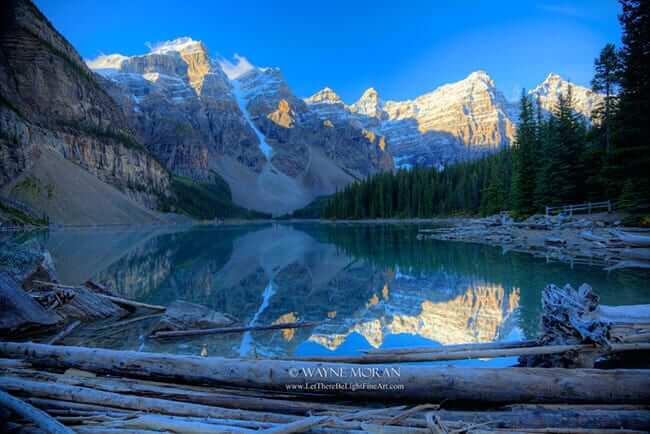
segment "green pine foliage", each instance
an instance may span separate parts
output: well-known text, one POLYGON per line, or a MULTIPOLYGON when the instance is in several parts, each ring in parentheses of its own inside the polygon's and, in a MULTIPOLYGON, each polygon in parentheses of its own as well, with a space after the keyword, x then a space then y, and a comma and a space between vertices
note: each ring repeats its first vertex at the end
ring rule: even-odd
POLYGON ((174 196, 165 200, 161 207, 164 212, 172 212, 184 214, 196 218, 206 220, 232 218, 252 219, 257 218, 269 218, 269 215, 242 208, 233 203, 230 189, 226 181, 214 173, 213 182, 199 183, 185 177, 176 176, 172 178, 171 188, 174 196))

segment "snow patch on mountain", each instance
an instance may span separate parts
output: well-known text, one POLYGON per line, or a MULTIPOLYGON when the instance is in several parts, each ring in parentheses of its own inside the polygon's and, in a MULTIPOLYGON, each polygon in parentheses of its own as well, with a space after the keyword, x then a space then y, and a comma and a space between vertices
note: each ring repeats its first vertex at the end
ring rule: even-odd
POLYGON ((193 40, 191 37, 181 37, 176 39, 168 41, 163 41, 152 45, 150 52, 152 54, 167 54, 171 52, 188 52, 192 50, 202 50, 202 42, 193 40))
POLYGON ((260 131, 252 120, 247 107, 246 95, 242 89, 239 80, 231 81, 235 98, 241 112, 251 128, 255 133, 259 141, 259 145, 260 151, 264 154, 268 161, 271 161, 271 157, 274 149, 267 143, 264 134, 260 131))

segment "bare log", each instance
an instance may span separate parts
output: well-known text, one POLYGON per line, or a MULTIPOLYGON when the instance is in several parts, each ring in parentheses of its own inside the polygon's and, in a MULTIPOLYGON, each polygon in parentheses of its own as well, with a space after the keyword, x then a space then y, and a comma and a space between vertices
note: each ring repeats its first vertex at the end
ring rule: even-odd
POLYGON ((518 348, 524 348, 537 346, 539 344, 534 340, 528 340, 524 341, 504 342, 467 343, 463 344, 446 345, 438 347, 408 347, 400 348, 372 349, 363 352, 367 354, 401 354, 424 353, 457 352, 455 351, 478 350, 505 349, 518 348))
MULTIPOLYGON (((582 351, 587 352, 602 351, 599 347, 589 344, 581 344, 579 345, 552 345, 532 347, 498 349, 492 350, 478 350, 443 352, 403 354, 381 353, 371 353, 360 356, 315 356, 299 357, 294 360, 318 362, 349 363, 362 364, 395 363, 439 361, 462 360, 470 359, 522 356, 533 356, 565 353, 582 351)), ((644 350, 650 350, 650 343, 630 343, 628 344, 612 344, 609 349, 610 353, 644 350)))
POLYGON ((5 369, 1 371, 4 376, 18 377, 38 381, 48 381, 75 386, 81 386, 109 392, 142 396, 150 396, 168 400, 179 401, 230 408, 261 411, 271 411, 304 415, 312 411, 347 412, 355 410, 355 407, 324 403, 284 399, 272 399, 258 396, 254 394, 247 395, 231 393, 213 389, 195 390, 190 387, 181 388, 171 384, 144 382, 138 380, 103 377, 92 378, 86 377, 78 377, 67 374, 59 374, 28 369, 5 369))
POLYGON ((643 305, 636 305, 614 306, 600 305, 594 315, 599 319, 612 322, 619 326, 623 326, 627 324, 645 323, 646 325, 650 327, 650 305, 647 304, 643 305))
POLYGON ((162 314, 158 312, 157 314, 145 315, 134 318, 124 320, 112 323, 95 329, 96 332, 110 329, 114 329, 120 327, 142 321, 155 318, 159 318, 162 314))
POLYGON ((42 411, 0 390, 0 406, 7 408, 24 418, 31 421, 40 428, 47 433, 54 434, 73 434, 75 433, 42 411))
MULTIPOLYGON (((153 305, 134 301, 115 296, 110 295, 100 292, 95 292, 95 294, 108 300, 120 305, 132 308, 143 308, 153 310, 162 311, 166 310, 166 307, 158 305, 153 305)), ((77 291, 84 288, 77 286, 66 285, 57 283, 34 280, 34 283, 40 286, 64 289, 77 290, 77 291)))
POLYGON ((256 360, 185 356, 25 343, 0 343, 0 356, 24 359, 35 365, 64 368, 75 368, 98 373, 208 385, 221 385, 274 390, 291 393, 290 387, 304 387, 305 383, 319 382, 325 385, 366 383, 368 390, 313 390, 308 392, 329 395, 374 399, 389 398, 429 402, 443 401, 477 401, 493 403, 644 403, 650 401, 650 377, 645 370, 621 370, 510 368, 482 368, 378 365, 371 367, 349 364, 317 363, 277 360, 256 360), (385 389, 376 390, 379 384, 386 385, 385 389))
POLYGON ((44 342, 47 344, 52 345, 56 343, 64 338, 72 332, 77 327, 81 324, 81 321, 77 320, 68 324, 58 333, 44 342))
POLYGON ((184 420, 181 418, 156 415, 144 415, 136 417, 101 425, 103 427, 112 428, 142 430, 146 430, 158 432, 171 432, 193 434, 226 434, 231 433, 235 434, 242 433, 249 433, 253 432, 252 430, 238 427, 231 425, 219 425, 198 420, 184 420))
POLYGON ((141 308, 158 311, 165 311, 166 307, 164 306, 148 304, 134 301, 126 299, 119 297, 108 295, 100 293, 97 293, 99 296, 109 300, 119 305, 132 308, 141 308))
POLYGON ((647 434, 646 430, 641 431, 637 430, 613 429, 590 429, 568 428, 570 429, 562 428, 542 428, 534 429, 529 429, 522 430, 502 429, 478 429, 470 431, 473 434, 647 434))
POLYGON ((274 324, 262 326, 253 326, 235 327, 221 328, 199 329, 179 331, 160 331, 155 333, 150 336, 152 338, 172 338, 218 334, 240 333, 250 331, 258 331, 282 329, 291 329, 308 327, 312 327, 321 324, 321 322, 295 322, 293 323, 274 324))
POLYGON ((230 409, 154 398, 137 397, 107 392, 81 387, 11 378, 0 378, 0 389, 8 390, 43 398, 71 401, 81 403, 105 405, 117 408, 181 416, 188 416, 265 421, 284 423, 295 421, 298 417, 289 415, 230 409))
POLYGON ((454 411, 440 410, 434 413, 444 422, 461 422, 471 424, 485 424, 492 428, 511 428, 534 429, 550 427, 604 429, 647 429, 650 425, 650 411, 646 410, 568 410, 544 411, 527 409, 529 410, 495 411, 454 411))
POLYGON ((270 428, 261 432, 267 434, 288 434, 299 433, 307 431, 317 426, 322 425, 326 423, 331 419, 327 416, 319 416, 317 417, 312 417, 301 419, 291 423, 270 428))

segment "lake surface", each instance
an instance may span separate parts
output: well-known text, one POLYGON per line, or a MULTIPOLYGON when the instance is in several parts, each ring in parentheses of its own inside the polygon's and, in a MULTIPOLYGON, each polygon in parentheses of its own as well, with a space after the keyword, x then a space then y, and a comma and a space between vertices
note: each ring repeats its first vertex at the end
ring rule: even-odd
POLYGON ((472 244, 436 241, 417 241, 417 225, 258 224, 211 227, 127 229, 86 229, 55 231, 38 235, 52 254, 61 282, 74 284, 93 278, 125 297, 156 304, 167 304, 179 299, 201 304, 236 317, 244 324, 266 325, 276 322, 327 321, 312 328, 187 338, 165 343, 144 338, 151 323, 143 322, 124 331, 94 339, 78 335, 78 343, 123 349, 199 354, 204 347, 210 355, 235 357, 356 354, 365 349, 526 339, 535 336, 539 321, 541 289, 547 284, 590 284, 606 305, 650 303, 649 273, 640 271, 606 271, 591 267, 552 263, 521 253, 503 253, 500 248, 472 244))

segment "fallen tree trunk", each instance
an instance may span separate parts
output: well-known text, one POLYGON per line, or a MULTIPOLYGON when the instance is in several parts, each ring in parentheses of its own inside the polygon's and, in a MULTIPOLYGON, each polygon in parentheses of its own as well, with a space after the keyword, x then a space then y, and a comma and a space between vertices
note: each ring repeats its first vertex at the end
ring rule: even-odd
POLYGON ((317 417, 312 417, 301 419, 291 423, 270 428, 263 431, 261 431, 265 434, 286 434, 299 433, 307 431, 316 426, 323 425, 331 419, 326 416, 315 416, 317 417))
MULTIPOLYGON (((603 350, 592 344, 580 344, 578 345, 552 345, 532 347, 478 350, 424 353, 408 353, 404 354, 382 353, 371 353, 360 356, 308 356, 295 359, 301 361, 322 362, 367 364, 421 362, 461 360, 483 358, 490 358, 524 356, 534 356, 565 353, 570 352, 599 352, 603 350)), ((612 353, 629 351, 650 350, 650 343, 631 343, 627 344, 612 344, 608 351, 612 353)))
POLYGON ((80 386, 115 393, 155 397, 163 399, 247 410, 266 411, 278 411, 286 413, 305 415, 312 411, 321 411, 340 412, 353 411, 355 407, 316 402, 302 401, 292 399, 270 398, 262 397, 252 393, 249 395, 230 393, 212 388, 203 390, 196 390, 190 387, 181 388, 174 384, 144 382, 131 379, 123 379, 108 377, 80 377, 68 374, 59 374, 29 369, 16 369, 6 368, 0 372, 7 376, 29 379, 35 381, 47 381, 74 386, 80 386))
POLYGON ((77 327, 81 324, 81 321, 77 320, 72 322, 64 327, 65 328, 52 337, 45 341, 46 344, 52 345, 64 338, 68 335, 77 327))
POLYGON ((42 398, 71 401, 81 403, 110 406, 115 408, 141 411, 171 415, 237 419, 287 423, 297 420, 298 417, 290 415, 231 409, 146 397, 125 395, 101 391, 83 387, 33 381, 15 378, 0 378, 0 389, 8 390, 18 393, 42 398))
POLYGON ((425 353, 432 353, 451 352, 473 350, 511 349, 514 348, 524 348, 538 346, 538 343, 534 340, 528 340, 524 341, 504 342, 469 343, 463 344, 446 345, 438 347, 404 347, 400 348, 372 349, 363 352, 366 354, 402 354, 425 353))
POLYGON ((650 425, 650 410, 579 410, 546 411, 532 410, 495 411, 455 411, 441 410, 433 412, 444 422, 461 422, 469 424, 484 424, 492 428, 522 428, 522 429, 551 427, 562 428, 617 429, 622 428, 640 430, 648 429, 650 425))
POLYGON ((142 303, 124 298, 106 294, 101 292, 95 292, 87 288, 79 286, 63 285, 59 283, 50 282, 46 282, 39 280, 34 280, 34 283, 39 286, 51 288, 70 290, 77 292, 81 292, 90 291, 89 294, 100 297, 106 300, 110 300, 114 303, 132 310, 139 308, 154 310, 159 311, 164 311, 167 307, 153 304, 142 303))
POLYGON ((26 419, 31 421, 48 434, 74 434, 74 432, 57 421, 42 411, 0 390, 0 406, 10 409, 13 412, 26 419))
POLYGON ((166 307, 164 306, 148 304, 134 301, 126 299, 119 297, 108 295, 100 293, 97 293, 99 296, 109 300, 119 305, 132 308, 142 308, 157 311, 165 311, 166 307))
POLYGON ((30 343, 6 343, 0 343, 0 356, 24 359, 35 365, 63 368, 75 368, 93 372, 139 378, 159 379, 190 384, 217 385, 277 390, 287 393, 306 392, 363 399, 400 399, 429 402, 442 401, 476 401, 492 403, 642 403, 650 401, 650 376, 645 370, 621 370, 510 368, 482 368, 380 365, 369 367, 361 365, 268 360, 231 359, 172 355, 63 346, 52 346, 30 343), (357 390, 336 388, 335 384, 353 384, 364 382, 367 389, 357 390), (305 390, 305 384, 322 383, 325 387, 318 390, 305 390))
POLYGON ((282 329, 291 329, 309 327, 315 326, 321 324, 321 322, 297 322, 293 323, 274 324, 263 326, 250 326, 238 327, 218 328, 170 331, 159 331, 149 336, 152 338, 171 338, 217 334, 240 333, 250 331, 258 331, 282 329))

